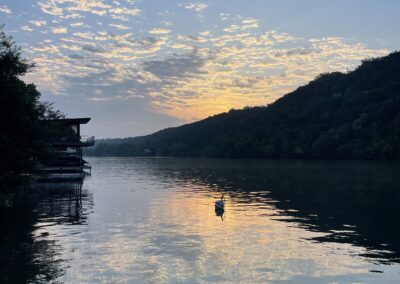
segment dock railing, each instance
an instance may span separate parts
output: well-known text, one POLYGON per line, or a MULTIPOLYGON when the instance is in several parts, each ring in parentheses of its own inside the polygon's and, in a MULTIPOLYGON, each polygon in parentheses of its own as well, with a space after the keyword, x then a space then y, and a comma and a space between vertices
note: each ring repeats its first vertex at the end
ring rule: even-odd
POLYGON ((93 146, 95 143, 95 137, 93 136, 80 136, 79 139, 71 140, 67 140, 57 141, 53 143, 54 146, 65 147, 80 147, 93 146))
POLYGON ((83 146, 93 146, 95 143, 95 137, 93 136, 81 136, 80 138, 80 142, 81 142, 83 146))

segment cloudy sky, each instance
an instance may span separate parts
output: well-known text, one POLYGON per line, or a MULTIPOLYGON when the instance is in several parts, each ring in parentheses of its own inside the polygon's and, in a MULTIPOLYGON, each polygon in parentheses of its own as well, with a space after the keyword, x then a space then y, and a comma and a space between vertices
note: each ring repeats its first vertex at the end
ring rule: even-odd
POLYGON ((6 32, 14 37, 26 57, 36 63, 36 67, 24 80, 36 83, 43 100, 54 102, 56 107, 72 117, 89 116, 93 119, 85 128, 85 132, 101 138, 137 136, 150 133, 160 129, 194 121, 234 108, 267 104, 312 79, 321 72, 351 70, 365 58, 385 55, 399 48, 400 1, 394 0, 377 1, 353 0, 322 1, 318 0, 297 1, 293 0, 217 0, 200 2, 167 0, 1 0, 0 5, 0 23, 4 23, 6 32))

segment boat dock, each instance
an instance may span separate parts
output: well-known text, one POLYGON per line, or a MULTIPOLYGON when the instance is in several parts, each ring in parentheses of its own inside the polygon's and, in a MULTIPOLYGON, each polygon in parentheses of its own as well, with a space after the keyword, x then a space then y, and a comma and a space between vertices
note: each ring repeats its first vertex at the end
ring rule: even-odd
POLYGON ((68 118, 64 119, 61 119, 50 121, 56 124, 64 134, 59 140, 53 142, 52 145, 54 152, 56 158, 49 163, 42 165, 39 168, 40 175, 35 179, 40 182, 54 182, 77 181, 83 180, 84 177, 91 174, 91 164, 83 159, 83 147, 89 147, 95 145, 95 140, 94 136, 81 136, 81 125, 89 122, 91 118, 68 118))

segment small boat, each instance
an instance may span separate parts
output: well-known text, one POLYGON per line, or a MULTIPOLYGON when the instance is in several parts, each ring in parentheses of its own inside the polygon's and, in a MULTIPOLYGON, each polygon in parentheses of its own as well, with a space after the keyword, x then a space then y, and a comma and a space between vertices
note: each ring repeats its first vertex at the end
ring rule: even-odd
POLYGON ((224 193, 221 197, 221 199, 215 202, 215 208, 216 212, 218 210, 224 210, 224 195, 225 195, 224 193))

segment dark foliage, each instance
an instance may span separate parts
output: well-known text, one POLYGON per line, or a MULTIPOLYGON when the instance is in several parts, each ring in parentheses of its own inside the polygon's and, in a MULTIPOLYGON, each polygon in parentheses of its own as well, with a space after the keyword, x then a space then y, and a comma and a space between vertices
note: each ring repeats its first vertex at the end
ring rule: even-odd
POLYGON ((1 157, 0 162, 0 190, 8 187, 10 182, 13 184, 17 180, 21 180, 21 175, 32 172, 41 159, 48 159, 50 152, 50 148, 46 142, 50 135, 51 125, 42 123, 43 119, 54 118, 58 118, 64 115, 58 111, 55 111, 50 104, 39 102, 40 94, 33 84, 27 84, 19 78, 28 72, 34 66, 22 57, 20 48, 16 47, 13 39, 5 34, 0 25, 0 153, 1 157))
POLYGON ((279 99, 271 105, 230 111, 190 124, 163 130, 151 135, 140 137, 99 141, 96 148, 90 149, 86 154, 100 156, 187 156, 253 158, 303 158, 326 159, 400 159, 400 52, 395 52, 385 57, 366 60, 355 70, 346 74, 337 72, 319 75, 316 79, 279 99))

